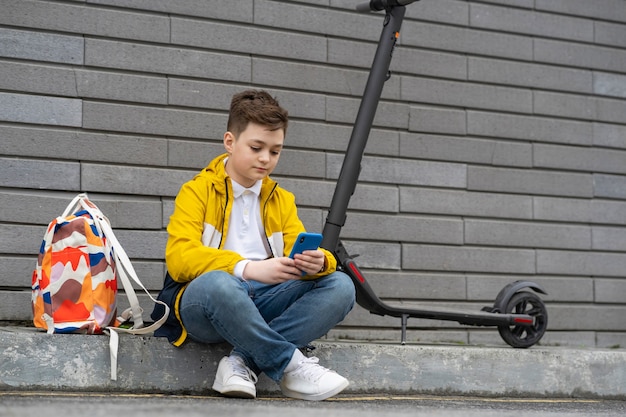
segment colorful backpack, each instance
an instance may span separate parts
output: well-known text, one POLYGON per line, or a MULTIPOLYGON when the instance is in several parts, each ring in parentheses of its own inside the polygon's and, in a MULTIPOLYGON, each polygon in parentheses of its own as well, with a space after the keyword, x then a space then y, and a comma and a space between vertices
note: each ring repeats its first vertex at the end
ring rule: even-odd
POLYGON ((164 303, 154 299, 138 278, 128 257, 116 238, 108 220, 86 194, 78 194, 61 215, 49 223, 40 248, 37 263, 32 276, 32 304, 34 325, 51 333, 62 333, 109 334, 111 338, 111 379, 116 379, 118 332, 137 334, 148 334, 160 327, 169 315, 169 307, 164 303), (165 315, 150 326, 144 327, 141 308, 128 275, 142 288, 155 303, 165 306, 165 315), (117 277, 121 281, 131 307, 117 315, 117 277))

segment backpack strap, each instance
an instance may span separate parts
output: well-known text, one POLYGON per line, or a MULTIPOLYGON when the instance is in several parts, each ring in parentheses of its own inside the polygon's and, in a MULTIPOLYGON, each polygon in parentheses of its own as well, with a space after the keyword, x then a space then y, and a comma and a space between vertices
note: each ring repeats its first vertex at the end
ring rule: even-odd
POLYGON ((106 328, 109 332, 110 339, 111 375, 112 380, 117 380, 117 355, 119 343, 118 332, 139 335, 149 334, 161 327, 168 317, 170 309, 167 304, 154 298, 145 287, 138 277, 128 256, 116 237, 108 220, 98 208, 88 199, 87 195, 83 193, 75 197, 68 207, 69 212, 78 205, 89 213, 97 227, 101 229, 115 258, 117 272, 131 306, 121 314, 126 321, 132 316, 133 326, 129 328, 110 326, 106 328), (164 307, 164 313, 162 317, 149 326, 144 326, 142 311, 137 296, 128 275, 141 287, 153 302, 160 304, 164 307))

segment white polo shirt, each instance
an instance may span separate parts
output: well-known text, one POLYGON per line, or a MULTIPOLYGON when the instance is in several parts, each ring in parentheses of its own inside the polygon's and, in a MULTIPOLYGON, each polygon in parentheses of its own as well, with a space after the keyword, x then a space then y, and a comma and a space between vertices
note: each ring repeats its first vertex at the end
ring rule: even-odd
POLYGON ((224 249, 235 251, 247 259, 237 263, 234 270, 234 275, 242 279, 243 271, 248 262, 255 260, 262 260, 267 258, 270 253, 261 218, 260 211, 260 195, 262 180, 257 181, 252 187, 246 188, 231 179, 234 197, 224 249))

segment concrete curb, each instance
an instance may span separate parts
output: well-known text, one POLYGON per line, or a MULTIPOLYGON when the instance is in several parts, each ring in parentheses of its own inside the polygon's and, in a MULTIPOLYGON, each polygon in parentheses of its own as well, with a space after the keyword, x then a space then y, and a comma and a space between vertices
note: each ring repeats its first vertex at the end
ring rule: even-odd
MULTIPOLYGON (((321 364, 335 370, 350 379, 350 385, 344 393, 368 393, 460 395, 523 397, 561 397, 626 399, 626 350, 579 349, 534 347, 526 350, 494 347, 404 345, 317 341, 314 355, 319 357, 321 364)), ((45 390, 190 393, 208 395, 216 394, 210 389, 219 359, 231 349, 225 344, 208 346, 188 342, 183 348, 174 348, 165 339, 144 336, 120 335, 117 382, 110 380, 108 336, 50 335, 29 328, 0 328, 0 390, 45 390)), ((257 386, 260 394, 280 394, 277 384, 262 375, 257 386)))

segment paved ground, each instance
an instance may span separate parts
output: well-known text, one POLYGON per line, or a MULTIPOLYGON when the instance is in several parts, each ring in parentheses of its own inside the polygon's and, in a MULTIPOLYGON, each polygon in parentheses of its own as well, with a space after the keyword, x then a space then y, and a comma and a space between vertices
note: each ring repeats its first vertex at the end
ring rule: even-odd
MULTIPOLYGON (((344 394, 380 394, 468 396, 527 398, 626 399, 626 349, 578 349, 536 346, 529 349, 516 349, 505 347, 445 346, 318 342, 314 353, 323 365, 335 370, 350 379, 350 385, 344 394)), ((143 392, 176 394, 215 395, 210 389, 219 359, 230 350, 226 345, 208 346, 190 343, 181 349, 173 347, 162 338, 121 335, 116 381, 110 380, 109 340, 107 336, 65 335, 50 335, 28 328, 0 328, 0 391, 42 391, 143 392)), ((276 384, 262 375, 257 387, 260 395, 281 395, 276 384)))
POLYGON ((283 416, 316 417, 383 417, 388 416, 399 417, 410 416, 431 417, 495 417, 512 416, 537 417, 541 416, 560 417, 621 417, 626 414, 626 401, 560 399, 524 399, 420 396, 342 396, 322 402, 315 403, 271 397, 254 400, 243 400, 187 395, 156 395, 65 393, 54 394, 22 392, 18 393, 0 393, 0 416, 23 417, 45 415, 62 415, 66 417, 104 417, 114 415, 131 415, 135 417, 156 417, 176 415, 195 417, 228 416, 232 417, 283 416))

